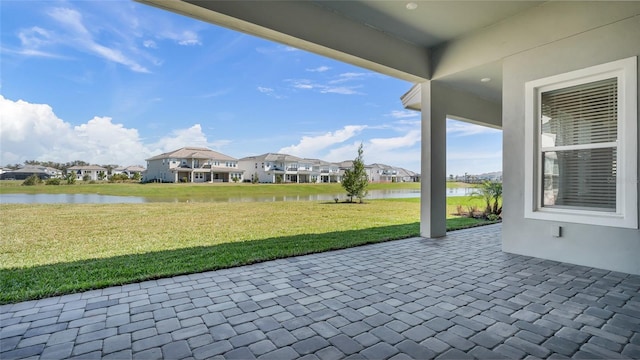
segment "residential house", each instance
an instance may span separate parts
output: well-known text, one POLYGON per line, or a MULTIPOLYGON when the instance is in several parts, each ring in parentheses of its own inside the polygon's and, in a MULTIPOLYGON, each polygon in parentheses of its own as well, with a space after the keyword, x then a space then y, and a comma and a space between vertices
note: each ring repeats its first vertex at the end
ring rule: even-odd
POLYGON ((34 165, 26 165, 16 170, 6 169, 4 172, 0 173, 0 179, 3 180, 11 179, 14 180, 24 180, 33 175, 37 175, 41 179, 43 180, 51 178, 58 178, 62 177, 62 172, 61 170, 49 167, 34 165))
POLYGON ((144 167, 137 165, 133 165, 131 166, 123 167, 119 167, 115 168, 111 171, 111 175, 122 174, 126 174, 130 179, 137 175, 138 175, 141 180, 146 169, 144 167))
POLYGON ((96 165, 85 165, 83 166, 78 165, 67 168, 67 173, 74 173, 77 180, 84 180, 86 176, 90 180, 94 180, 94 181, 106 179, 108 171, 106 168, 96 165))
POLYGON ((503 251, 640 275, 640 255, 638 156, 638 57, 640 53, 640 1, 418 1, 407 3, 396 1, 324 1, 246 2, 138 0, 164 9, 310 51, 415 83, 401 99, 405 108, 420 111, 422 132, 421 145, 421 209, 420 234, 426 237, 446 236, 446 124, 448 117, 503 130, 503 161, 504 207, 502 231, 503 251))
POLYGON ((402 182, 419 182, 419 174, 418 174, 413 171, 402 168, 397 168, 397 181, 402 182))
POLYGON ((160 181, 163 182, 189 182, 196 183, 242 181, 244 171, 238 167, 238 160, 230 156, 202 147, 184 147, 173 151, 154 156, 146 160, 147 162, 147 168, 143 178, 144 182, 160 181))
POLYGON ((383 164, 375 163, 371 165, 371 176, 370 181, 375 182, 398 182, 398 172, 397 168, 383 164))
POLYGON ((318 182, 323 183, 340 183, 344 174, 344 170, 341 170, 338 164, 316 159, 314 159, 313 168, 314 172, 318 173, 318 182))
POLYGON ((262 183, 301 183, 316 182, 313 171, 312 162, 292 155, 275 153, 266 153, 261 155, 245 157, 238 160, 239 168, 245 171, 247 181, 256 181, 262 183))

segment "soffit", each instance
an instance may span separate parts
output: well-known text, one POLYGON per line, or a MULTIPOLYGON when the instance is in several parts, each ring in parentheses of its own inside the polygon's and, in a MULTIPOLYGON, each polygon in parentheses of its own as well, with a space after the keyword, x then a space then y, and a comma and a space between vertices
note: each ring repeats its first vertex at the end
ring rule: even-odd
POLYGON ((345 1, 328 0, 330 1, 316 0, 315 4, 346 17, 361 24, 378 30, 407 42, 429 48, 490 26, 516 14, 538 5, 544 1, 439 1, 435 0, 425 1, 382 0, 376 1, 355 0, 345 1), (414 4, 415 9, 409 11, 408 4, 414 4))

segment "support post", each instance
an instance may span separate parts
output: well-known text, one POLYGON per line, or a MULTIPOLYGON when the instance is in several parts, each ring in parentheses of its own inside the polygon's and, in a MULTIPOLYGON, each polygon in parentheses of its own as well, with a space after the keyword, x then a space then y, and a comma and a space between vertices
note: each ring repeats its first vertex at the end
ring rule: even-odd
POLYGON ((428 81, 421 84, 422 121, 421 162, 421 201, 420 232, 421 236, 432 238, 442 237, 446 235, 446 112, 438 111, 439 104, 435 98, 433 82, 428 81))

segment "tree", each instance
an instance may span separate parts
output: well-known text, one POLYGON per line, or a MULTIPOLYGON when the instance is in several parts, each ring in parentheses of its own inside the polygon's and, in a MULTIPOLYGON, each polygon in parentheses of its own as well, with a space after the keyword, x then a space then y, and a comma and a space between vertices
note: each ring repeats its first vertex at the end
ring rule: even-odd
POLYGON ((347 169, 342 179, 342 186, 347 193, 347 196, 351 199, 348 201, 353 202, 353 197, 359 198, 360 204, 367 195, 368 178, 365 171, 365 167, 363 159, 363 145, 360 144, 357 157, 354 160, 351 169, 347 169))
POLYGON ((500 203, 502 196, 502 190, 503 188, 502 183, 493 181, 486 180, 482 182, 480 186, 472 193, 472 197, 476 198, 480 198, 484 200, 486 205, 485 211, 485 215, 500 215, 502 211, 502 207, 500 203))
POLYGON ((68 186, 69 185, 75 184, 76 180, 76 175, 74 171, 67 171, 65 178, 67 182, 68 186))

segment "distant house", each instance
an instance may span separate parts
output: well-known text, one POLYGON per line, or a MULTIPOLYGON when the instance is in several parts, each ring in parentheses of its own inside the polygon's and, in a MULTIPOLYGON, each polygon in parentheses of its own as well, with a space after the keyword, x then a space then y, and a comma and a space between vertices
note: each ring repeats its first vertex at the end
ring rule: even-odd
POLYGON ((0 174, 0 179, 5 180, 24 180, 29 177, 33 175, 37 175, 41 179, 58 178, 62 176, 62 172, 58 169, 47 167, 41 166, 27 165, 23 167, 15 170, 5 169, 9 171, 6 171, 0 174))
POLYGON ((412 171, 402 168, 397 168, 398 172, 397 177, 398 181, 403 182, 419 182, 420 180, 420 175, 412 171))
POLYGON ((263 183, 275 183, 279 182, 288 183, 318 183, 341 182, 341 171, 338 164, 332 163, 317 159, 306 159, 286 154, 272 153, 267 153, 262 155, 245 157, 239 160, 239 167, 245 171, 245 178, 249 181, 255 181, 263 183))
POLYGON ((147 170, 143 167, 138 165, 132 165, 134 166, 123 167, 119 167, 115 168, 112 170, 111 175, 124 174, 126 174, 130 179, 133 178, 137 173, 142 179, 143 173, 147 170))
POLYGON ((286 154, 272 153, 266 153, 261 155, 245 157, 238 160, 238 165, 245 173, 245 179, 252 181, 263 183, 294 182, 311 182, 309 177, 305 177, 304 181, 300 181, 299 170, 305 171, 309 171, 309 175, 312 169, 312 165, 301 169, 299 165, 302 159, 298 157, 286 154))
POLYGON ((91 165, 81 166, 77 165, 68 168, 67 171, 68 173, 71 172, 75 174, 77 180, 83 180, 87 175, 89 180, 102 180, 106 178, 108 169, 97 165, 91 165))
POLYGON ((383 164, 375 163, 371 165, 370 164, 371 170, 372 175, 370 181, 375 182, 398 182, 398 170, 391 166, 383 164))
POLYGON ((147 163, 147 168, 142 180, 146 182, 152 181, 171 182, 191 182, 195 183, 212 182, 227 182, 237 180, 242 181, 244 171, 238 167, 238 161, 237 159, 203 147, 184 147, 173 151, 165 153, 146 159, 147 163))

